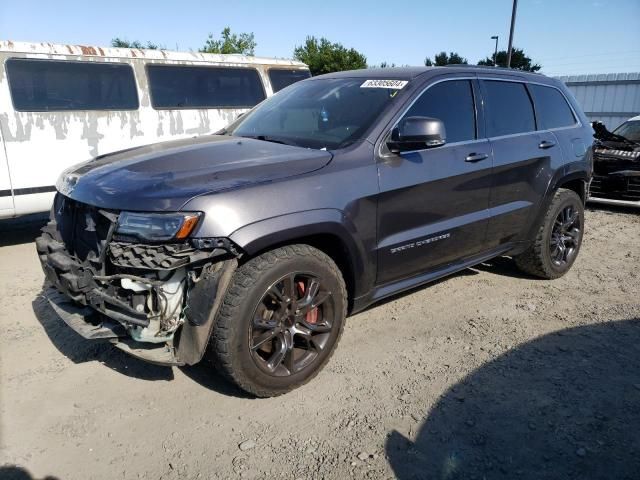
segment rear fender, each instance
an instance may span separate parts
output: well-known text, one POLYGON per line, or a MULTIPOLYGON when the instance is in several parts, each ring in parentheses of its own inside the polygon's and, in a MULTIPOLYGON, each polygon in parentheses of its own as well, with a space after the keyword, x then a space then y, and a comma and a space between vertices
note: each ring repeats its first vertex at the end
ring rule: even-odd
POLYGON ((526 240, 521 246, 510 253, 515 255, 527 249, 530 243, 535 237, 539 227, 545 216, 554 196, 555 192, 564 185, 572 181, 578 180, 582 181, 582 190, 581 195, 583 199, 586 199, 587 189, 589 178, 588 174, 584 171, 574 172, 565 176, 563 169, 559 169, 556 173, 548 185, 545 195, 541 201, 536 215, 533 217, 525 238, 526 240))

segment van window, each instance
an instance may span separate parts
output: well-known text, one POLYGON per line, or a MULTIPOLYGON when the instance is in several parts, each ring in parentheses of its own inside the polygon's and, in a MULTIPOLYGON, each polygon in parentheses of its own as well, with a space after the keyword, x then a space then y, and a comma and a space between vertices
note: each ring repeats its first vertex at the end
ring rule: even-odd
POLYGON ((471 81, 466 80, 453 80, 439 83, 427 89, 409 109, 404 117, 422 116, 440 119, 444 123, 446 134, 446 139, 448 143, 472 140, 476 138, 475 111, 471 81))
POLYGON ((257 70, 250 68, 235 68, 188 66, 148 65, 147 68, 152 104, 154 108, 169 108, 173 109, 188 108, 249 108, 254 106, 265 98, 264 90, 257 70))
POLYGON ((6 67, 11 95, 14 107, 16 111, 35 112, 81 110, 133 110, 138 108, 138 96, 133 71, 130 65, 104 62, 82 62, 12 58, 7 60, 6 67))
POLYGON ((535 131, 535 121, 532 103, 524 84, 520 83, 504 81, 483 81, 485 94, 485 109, 487 116, 487 135, 491 137, 535 131))
POLYGON ((538 123, 538 128, 543 129, 549 129, 570 126, 575 124, 576 120, 564 96, 555 88, 531 84, 528 87, 532 95, 534 101, 538 123))
POLYGON ((309 70, 293 69, 269 69, 268 73, 272 88, 274 93, 298 81, 311 77, 309 70))

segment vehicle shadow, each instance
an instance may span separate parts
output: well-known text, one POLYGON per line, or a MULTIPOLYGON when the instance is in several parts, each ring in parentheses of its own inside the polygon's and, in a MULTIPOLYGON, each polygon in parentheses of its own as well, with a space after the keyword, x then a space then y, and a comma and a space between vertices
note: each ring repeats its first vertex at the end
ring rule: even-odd
POLYGON ((48 222, 48 215, 41 214, 37 214, 15 219, 0 220, 0 247, 15 245, 33 242, 40 234, 40 229, 48 222))
POLYGON ((75 363, 83 363, 93 361, 97 361, 105 365, 109 368, 124 375, 150 381, 157 380, 172 380, 174 377, 172 369, 147 363, 132 357, 112 346, 108 341, 92 340, 86 340, 65 324, 52 309, 43 293, 44 291, 32 301, 32 308, 37 319, 54 346, 65 356, 75 363))
POLYGON ((526 273, 518 269, 514 260, 510 257, 500 256, 502 257, 496 257, 492 259, 476 265, 470 268, 473 270, 509 277, 530 280, 542 280, 542 279, 526 273))
MULTIPOLYGON (((0 467, 0 478, 4 480, 38 480, 30 474, 28 470, 22 467, 13 465, 4 465, 0 467)), ((57 477, 47 475, 39 480, 58 480, 57 477)))
MULTIPOLYGON (((36 317, 54 346, 65 356, 75 363, 83 363, 93 361, 99 362, 111 369, 127 376, 149 381, 162 380, 169 381, 174 379, 173 368, 155 365, 130 356, 114 347, 108 341, 92 340, 86 340, 65 324, 52 309, 42 292, 32 302, 32 307, 36 317)), ((192 380, 207 389, 215 391, 223 395, 241 398, 253 398, 227 381, 215 370, 214 366, 205 360, 194 366, 179 367, 181 371, 192 380)), ((47 287, 45 283, 43 290, 47 287)))
POLYGON ((409 289, 392 295, 370 305, 364 309, 361 313, 387 304, 421 290, 431 288, 438 284, 443 283, 454 277, 476 276, 483 272, 499 275, 530 280, 541 280, 540 278, 530 275, 519 270, 511 258, 502 256, 504 257, 497 257, 479 264, 469 267, 426 284, 416 286, 409 289))
POLYGON ((214 391, 222 395, 245 399, 256 399, 257 397, 251 395, 242 390, 227 380, 218 372, 213 364, 206 359, 195 365, 180 367, 180 369, 185 375, 198 384, 206 389, 214 391))
POLYGON ((444 393, 428 414, 414 442, 394 430, 386 440, 386 455, 398 479, 465 479, 482 478, 563 479, 578 478, 601 479, 637 479, 640 469, 640 317, 629 320, 605 323, 567 329, 544 336, 523 345, 484 365, 444 393))

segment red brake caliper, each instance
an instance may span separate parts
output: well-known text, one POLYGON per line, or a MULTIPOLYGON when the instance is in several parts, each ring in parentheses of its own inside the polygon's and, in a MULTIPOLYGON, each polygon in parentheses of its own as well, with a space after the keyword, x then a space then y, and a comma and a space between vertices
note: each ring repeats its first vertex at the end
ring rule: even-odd
MULTIPOLYGON (((316 324, 318 319, 318 307, 311 309, 305 316, 305 321, 309 324, 316 324)), ((304 296, 305 286, 304 282, 299 281, 297 285, 301 298, 304 296)))

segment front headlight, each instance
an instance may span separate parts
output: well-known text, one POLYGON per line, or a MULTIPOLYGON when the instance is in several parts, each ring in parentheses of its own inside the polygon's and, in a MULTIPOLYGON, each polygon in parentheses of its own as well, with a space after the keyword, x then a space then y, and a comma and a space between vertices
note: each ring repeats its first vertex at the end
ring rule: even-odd
POLYGON ((144 240, 153 241, 182 240, 188 237, 194 229, 202 214, 198 212, 174 213, 148 213, 122 212, 119 216, 116 230, 116 234, 131 236, 144 240))

